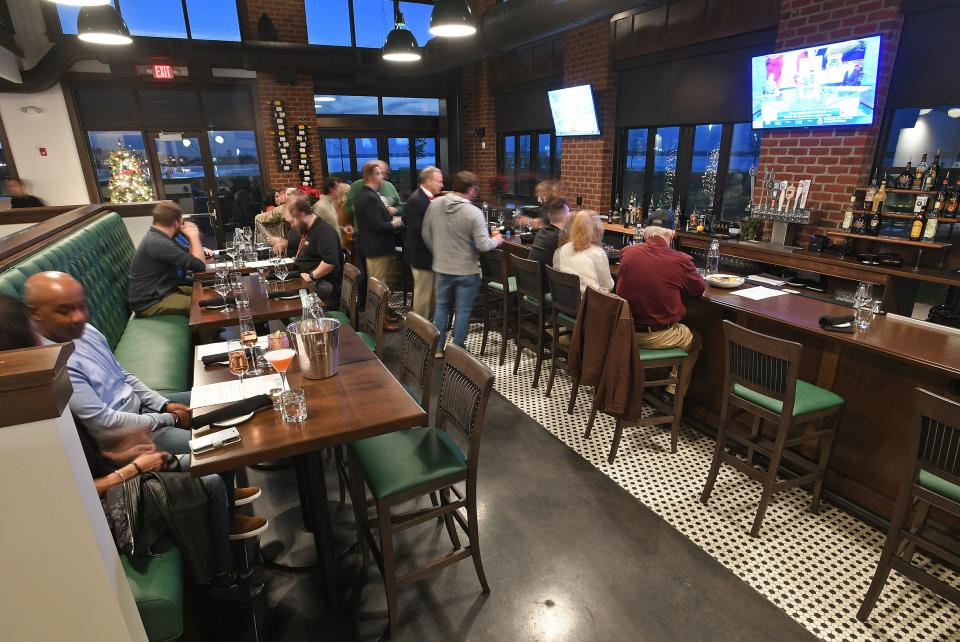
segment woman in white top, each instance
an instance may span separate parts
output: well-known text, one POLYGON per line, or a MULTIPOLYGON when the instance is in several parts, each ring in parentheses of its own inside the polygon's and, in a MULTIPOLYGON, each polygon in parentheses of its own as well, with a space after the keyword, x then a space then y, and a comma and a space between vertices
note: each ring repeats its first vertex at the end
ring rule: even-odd
POLYGON ((569 241, 556 250, 553 261, 553 267, 559 271, 579 275, 581 293, 589 284, 603 291, 610 291, 614 285, 610 269, 609 260, 601 245, 604 229, 600 218, 595 211, 582 210, 575 213, 568 227, 569 233, 569 241))

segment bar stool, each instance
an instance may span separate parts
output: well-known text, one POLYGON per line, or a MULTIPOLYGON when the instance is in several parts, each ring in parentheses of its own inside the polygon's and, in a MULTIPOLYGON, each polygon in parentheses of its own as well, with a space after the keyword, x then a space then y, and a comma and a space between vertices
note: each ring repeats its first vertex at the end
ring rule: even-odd
POLYGON ((916 389, 913 404, 916 414, 909 428, 909 445, 902 463, 900 491, 876 571, 857 616, 860 621, 868 620, 892 568, 960 607, 960 592, 911 563, 917 547, 956 566, 960 566, 960 556, 943 546, 943 534, 936 542, 925 537, 924 526, 931 506, 960 519, 960 404, 922 389, 916 389), (907 526, 912 512, 912 526, 907 526))
POLYGON ((483 283, 483 332, 480 353, 480 357, 484 356, 488 333, 491 328, 496 329, 494 322, 499 321, 501 337, 500 366, 505 363, 507 345, 511 330, 513 314, 512 310, 515 304, 517 290, 516 277, 510 276, 509 261, 506 253, 498 249, 481 254, 480 259, 481 274, 483 283))
POLYGON ((549 295, 544 292, 544 284, 540 264, 532 260, 513 257, 510 261, 516 275, 518 298, 517 348, 514 365, 513 375, 518 373, 523 347, 529 348, 537 354, 532 387, 537 387, 543 362, 547 351, 546 315, 546 307, 550 300, 549 295))
MULTIPOLYGON (((578 275, 562 272, 549 266, 545 268, 551 294, 551 315, 553 328, 551 350, 551 369, 545 394, 549 399, 557 370, 560 355, 569 364, 569 345, 560 344, 561 336, 570 336, 576 327, 581 298, 579 279, 578 275)), ((567 413, 572 415, 579 387, 579 376, 575 374, 572 377, 572 388, 567 413)))
POLYGON ((363 311, 359 316, 358 335, 371 351, 375 353, 378 358, 382 358, 383 346, 383 330, 390 293, 389 288, 381 281, 373 277, 368 277, 366 302, 363 311))
POLYGON ((355 519, 362 533, 361 545, 365 562, 368 549, 372 552, 384 579, 388 610, 388 637, 392 639, 396 634, 398 622, 397 594, 400 589, 421 580, 427 575, 471 556, 483 591, 490 593, 480 557, 476 501, 480 440, 486 407, 492 388, 494 377, 492 371, 461 348, 452 344, 446 349, 439 398, 434 418, 436 427, 421 427, 357 441, 349 446, 353 498, 365 498, 367 486, 373 494, 376 518, 369 517, 365 500, 354 500, 355 519), (395 536, 412 527, 423 524, 438 517, 443 517, 454 551, 400 576, 396 572, 395 536), (432 493, 439 492, 440 505, 402 514, 392 512, 395 506, 432 493), (467 441, 466 453, 456 444, 447 430, 449 425, 467 441), (463 549, 456 529, 458 524, 470 541, 463 549), (464 482, 466 491, 461 493, 455 485, 464 482), (378 528, 378 537, 374 537, 370 527, 378 528), (460 509, 466 509, 466 520, 460 509), (451 492, 457 499, 451 502, 451 492))
POLYGON ((701 499, 706 505, 723 461, 763 484, 762 495, 750 535, 757 537, 772 494, 813 481, 813 493, 810 510, 818 514, 823 479, 834 437, 845 399, 829 391, 797 378, 803 345, 755 332, 725 320, 723 326, 726 349, 726 369, 723 387, 724 394, 715 451, 701 499), (750 438, 741 437, 729 431, 728 424, 732 416, 731 407, 754 415, 750 438), (834 416, 832 428, 820 428, 790 438, 790 430, 795 426, 830 417, 834 416), (791 479, 777 482, 777 473, 783 458, 808 472, 791 479), (814 462, 787 448, 811 441, 818 443, 819 459, 814 462), (728 440, 748 448, 745 462, 725 450, 728 440), (754 452, 769 458, 769 468, 765 473, 753 467, 754 452), (760 433, 764 420, 776 424, 776 433, 772 442, 760 433))
POLYGON ((434 356, 439 342, 439 331, 431 322, 415 312, 408 312, 405 318, 405 326, 401 339, 401 354, 398 380, 411 396, 429 414, 432 385, 434 356))
POLYGON ((342 324, 356 327, 357 309, 357 285, 360 274, 360 270, 356 266, 351 263, 343 263, 343 270, 339 303, 340 310, 336 311, 329 311, 326 315, 337 320, 342 324))

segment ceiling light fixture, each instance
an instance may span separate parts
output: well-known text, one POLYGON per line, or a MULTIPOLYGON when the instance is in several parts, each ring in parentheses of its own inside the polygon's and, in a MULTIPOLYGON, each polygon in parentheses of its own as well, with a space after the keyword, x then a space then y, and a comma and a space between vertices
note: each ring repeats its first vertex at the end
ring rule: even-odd
POLYGON ((934 111, 930 108, 919 109, 919 116, 923 116, 928 114, 934 111))
POLYGON ((337 100, 334 96, 315 96, 315 102, 333 102, 337 100))
POLYGON ((437 0, 431 15, 429 31, 434 36, 450 38, 470 36, 476 33, 476 28, 471 10, 467 0, 437 0))
POLYGON ((955 107, 947 110, 947 115, 952 118, 960 118, 960 108, 955 107))
POLYGON ((421 59, 420 49, 414 35, 406 26, 399 5, 399 0, 394 0, 395 25, 393 30, 387 35, 382 52, 382 58, 387 61, 398 62, 414 62, 421 59))
POLYGON ((100 6, 86 6, 80 9, 77 21, 78 38, 83 41, 96 44, 113 45, 125 45, 133 42, 127 26, 118 12, 110 4, 100 6))

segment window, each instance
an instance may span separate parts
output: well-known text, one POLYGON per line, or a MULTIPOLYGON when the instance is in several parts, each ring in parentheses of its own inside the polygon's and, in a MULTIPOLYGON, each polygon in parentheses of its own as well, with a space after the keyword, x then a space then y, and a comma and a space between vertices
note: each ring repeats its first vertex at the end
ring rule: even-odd
POLYGON ((518 196, 532 196, 537 182, 560 177, 560 158, 561 140, 554 135, 552 131, 539 132, 525 132, 501 135, 499 149, 499 173, 507 178, 509 193, 518 196))
MULTIPOLYGON (((119 10, 130 31, 131 35, 168 38, 240 41, 240 34, 236 0, 186 0, 187 15, 185 19, 183 0, 121 0, 119 10)), ((80 7, 57 4, 57 8, 62 33, 72 35, 77 33, 77 19, 80 7)), ((116 7, 117 1, 111 0, 111 4, 116 7)))
POLYGON ((391 0, 353 0, 354 22, 354 30, 357 47, 379 48, 383 46, 386 36, 393 27, 393 8, 391 0))
POLYGON ((739 220, 745 216, 750 194, 749 168, 758 164, 762 132, 752 130, 750 122, 733 124, 709 124, 651 128, 633 128, 621 130, 618 140, 615 196, 624 207, 633 194, 645 212, 658 208, 669 208, 688 216, 696 211, 721 217, 725 220, 739 220))
POLYGON ((406 193, 412 191, 413 183, 411 173, 411 159, 410 138, 402 137, 404 138, 388 138, 388 160, 391 170, 391 181, 399 192, 406 193))
POLYGON ((439 116, 439 99, 435 98, 420 98, 386 97, 383 97, 383 115, 390 115, 433 116, 439 116))
POLYGON ((350 153, 350 139, 346 138, 326 138, 324 144, 326 155, 326 175, 347 180, 351 179, 352 175, 350 153))
POLYGON ((377 96, 358 96, 346 95, 316 94, 315 99, 315 108, 317 115, 340 115, 344 114, 363 115, 379 115, 379 102, 377 96))
POLYGON ((943 173, 952 168, 960 168, 960 104, 930 108, 904 108, 896 109, 892 117, 889 135, 882 159, 883 170, 889 173, 898 173, 911 159, 914 166, 919 163, 923 155, 928 153, 928 163, 932 163, 934 156, 939 149, 941 156, 941 167, 943 173))
POLYGON ((438 167, 438 162, 436 155, 436 144, 437 142, 435 138, 416 138, 414 151, 415 173, 419 183, 419 172, 427 167, 431 166, 438 167))
POLYGON ((207 133, 217 190, 219 211, 225 225, 237 227, 252 222, 255 215, 260 212, 263 199, 259 160, 257 151, 255 131, 243 131, 213 130, 207 133))
MULTIPOLYGON (((382 47, 387 35, 394 27, 393 0, 305 0, 308 40, 310 44, 334 46, 353 46, 378 49, 382 47), (351 2, 353 13, 353 25, 350 21, 351 2)), ((419 46, 423 47, 432 36, 429 32, 429 22, 433 7, 432 3, 400 1, 400 6, 407 28, 413 33, 419 46)))
POLYGON ((146 156, 144 138, 140 131, 91 131, 87 134, 99 193, 103 202, 109 202, 111 194, 108 185, 111 175, 109 164, 110 155, 121 149, 127 149, 139 155, 145 172, 149 178, 150 169, 146 156))
POLYGON ((349 0, 306 0, 305 5, 308 40, 309 44, 352 47, 349 0))
POLYGON ((436 151, 438 142, 436 136, 424 136, 414 137, 402 132, 395 132, 374 136, 363 134, 332 134, 326 137, 321 130, 321 146, 324 154, 323 163, 327 174, 350 182, 360 179, 363 165, 370 160, 385 159, 389 163, 391 171, 390 179, 404 200, 419 184, 419 171, 428 166, 438 166, 436 151))

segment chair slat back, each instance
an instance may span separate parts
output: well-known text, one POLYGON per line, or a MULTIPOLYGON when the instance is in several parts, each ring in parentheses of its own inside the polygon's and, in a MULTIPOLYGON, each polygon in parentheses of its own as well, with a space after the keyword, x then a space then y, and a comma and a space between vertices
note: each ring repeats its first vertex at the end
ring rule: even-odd
POLYGON ((498 283, 502 285, 505 292, 507 291, 508 270, 506 254, 501 250, 496 249, 485 253, 480 254, 480 263, 482 279, 485 284, 492 283, 498 283))
POLYGON ((552 305, 554 309, 574 317, 578 315, 581 297, 579 276, 573 274, 562 272, 547 265, 545 268, 551 294, 552 305))
POLYGON ((917 405, 919 418, 919 443, 917 451, 917 462, 920 467, 955 484, 960 484, 960 403, 942 397, 925 390, 917 389, 917 405))
POLYGON ((456 428, 469 444, 468 461, 471 467, 475 466, 479 450, 479 441, 487 404, 492 388, 494 376, 490 369, 460 347, 449 343, 445 351, 441 383, 435 418, 437 427, 443 429, 449 424, 456 428))
POLYGON ((725 319, 723 326, 726 348, 726 378, 725 393, 729 393, 732 385, 738 383, 752 390, 784 402, 784 408, 792 408, 802 348, 801 344, 780 339, 752 331, 725 319))
POLYGON ((356 266, 351 263, 344 263, 340 296, 340 310, 346 314, 351 324, 354 328, 358 327, 357 310, 357 304, 358 296, 357 285, 360 274, 360 270, 356 266))
POLYGON ((401 347, 400 374, 399 379, 401 383, 415 383, 420 391, 419 403, 423 409, 429 412, 434 357, 439 341, 439 332, 433 324, 421 316, 413 312, 408 312, 406 318, 401 347))
POLYGON ((520 295, 529 297, 539 302, 543 302, 543 281, 541 275, 541 267, 538 262, 528 259, 513 257, 511 259, 511 265, 514 269, 517 282, 517 289, 520 295))
POLYGON ((383 326, 389 300, 390 290, 383 282, 373 277, 368 277, 366 302, 360 320, 359 327, 360 331, 365 332, 375 339, 376 345, 376 353, 378 357, 382 356, 383 340, 383 326))

